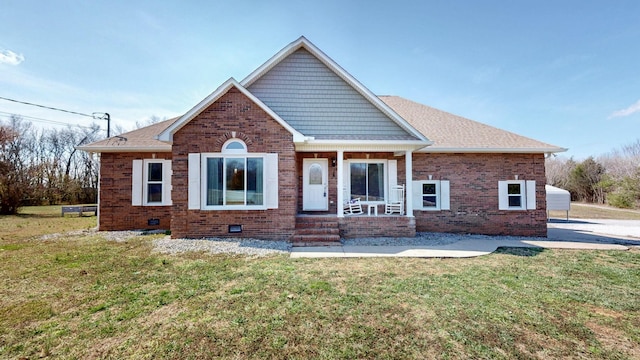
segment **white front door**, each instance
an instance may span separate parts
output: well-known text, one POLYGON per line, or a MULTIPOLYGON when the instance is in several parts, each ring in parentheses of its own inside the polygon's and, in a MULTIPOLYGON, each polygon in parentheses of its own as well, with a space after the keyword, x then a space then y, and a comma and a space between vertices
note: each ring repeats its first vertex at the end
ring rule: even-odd
POLYGON ((324 211, 328 210, 328 159, 303 159, 303 210, 308 211, 324 211))

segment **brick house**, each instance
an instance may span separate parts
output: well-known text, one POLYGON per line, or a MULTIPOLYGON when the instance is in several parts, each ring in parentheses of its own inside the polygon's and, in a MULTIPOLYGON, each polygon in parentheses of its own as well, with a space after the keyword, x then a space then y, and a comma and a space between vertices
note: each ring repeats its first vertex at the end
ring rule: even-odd
POLYGON ((566 150, 394 96, 376 96, 309 41, 302 37, 287 46, 240 82, 230 79, 182 116, 78 148, 100 154, 99 230, 170 229, 173 237, 249 237, 265 239, 285 239, 298 242, 337 240, 341 237, 382 236, 413 236, 419 231, 546 236, 545 175, 544 155, 566 150), (385 206, 395 194, 399 194, 402 208, 399 213, 385 214, 385 206), (358 198, 363 214, 346 214, 345 205, 358 198))

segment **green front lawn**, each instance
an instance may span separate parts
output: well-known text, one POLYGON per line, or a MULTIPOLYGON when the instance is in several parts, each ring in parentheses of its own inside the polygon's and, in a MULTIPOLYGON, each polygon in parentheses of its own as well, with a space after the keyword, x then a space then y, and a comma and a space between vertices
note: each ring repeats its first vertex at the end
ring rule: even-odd
MULTIPOLYGON (((640 358, 640 250, 600 252, 521 249, 505 249, 489 256, 470 259, 290 259, 284 255, 261 258, 193 253, 175 256, 152 253, 152 240, 163 235, 142 236, 123 242, 106 241, 99 233, 84 233, 48 240, 20 236, 3 226, 0 233, 0 358, 214 358, 454 358, 640 358)), ((0 225, 23 220, 18 217, 0 217, 0 225)), ((83 222, 67 228, 85 228, 83 222)), ((51 223, 67 220, 51 217, 51 223)))

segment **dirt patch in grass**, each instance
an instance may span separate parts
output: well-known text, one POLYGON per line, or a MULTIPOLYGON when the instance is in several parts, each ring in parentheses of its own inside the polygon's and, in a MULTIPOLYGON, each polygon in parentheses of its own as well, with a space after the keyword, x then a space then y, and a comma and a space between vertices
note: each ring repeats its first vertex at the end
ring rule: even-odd
POLYGON ((593 321, 590 321, 585 324, 594 334, 597 339, 602 345, 606 349, 614 353, 620 353, 620 354, 633 359, 640 359, 640 345, 629 338, 621 331, 611 326, 607 326, 593 321))

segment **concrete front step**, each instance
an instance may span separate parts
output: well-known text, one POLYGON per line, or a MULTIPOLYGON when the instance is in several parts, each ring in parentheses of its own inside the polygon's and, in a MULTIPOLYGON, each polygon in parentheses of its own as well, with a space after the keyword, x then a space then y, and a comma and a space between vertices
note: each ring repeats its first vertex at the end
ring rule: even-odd
POLYGON ((293 241, 292 246, 297 248, 302 247, 331 247, 339 246, 343 245, 339 242, 322 242, 324 241, 312 242, 302 241, 300 242, 294 242, 293 241))
POLYGON ((314 247, 337 246, 341 246, 342 244, 339 239, 337 240, 311 240, 307 239, 301 240, 296 240, 294 236, 294 240, 292 242, 292 246, 295 247, 314 247))
POLYGON ((296 234, 292 236, 292 242, 331 242, 340 243, 340 236, 336 234, 296 234))
POLYGON ((301 247, 324 246, 341 246, 342 244, 340 240, 341 239, 339 235, 299 235, 297 234, 292 236, 291 241, 293 247, 301 247))

